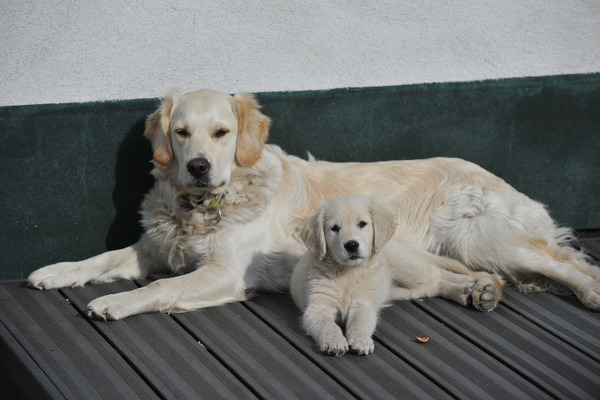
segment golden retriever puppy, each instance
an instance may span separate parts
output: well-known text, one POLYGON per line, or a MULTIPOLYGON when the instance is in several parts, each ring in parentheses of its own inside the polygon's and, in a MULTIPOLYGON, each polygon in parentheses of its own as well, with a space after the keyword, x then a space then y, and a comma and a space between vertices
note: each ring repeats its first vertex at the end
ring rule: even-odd
POLYGON ((478 271, 470 302, 478 310, 491 311, 497 306, 503 289, 495 274, 500 274, 522 291, 547 290, 575 294, 585 306, 600 310, 600 270, 587 262, 583 253, 569 246, 569 230, 557 227, 542 205, 515 190, 504 181, 478 166, 460 159, 443 158, 365 163, 334 163, 302 159, 288 155, 277 146, 266 144, 270 122, 251 95, 243 94, 232 95, 210 90, 203 90, 185 94, 171 93, 146 121, 145 135, 152 143, 155 185, 143 199, 140 214, 144 232, 137 243, 123 249, 107 252, 82 261, 52 264, 34 271, 28 278, 29 285, 42 290, 122 279, 139 279, 154 273, 170 272, 177 276, 159 280, 137 290, 103 296, 88 304, 89 313, 108 319, 119 319, 139 313, 157 311, 185 311, 246 299, 248 293, 257 290, 288 290, 293 268, 307 248, 297 237, 305 220, 317 211, 322 201, 344 195, 374 195, 399 217, 400 231, 423 251, 452 258, 473 271, 478 271))
POLYGON ((447 271, 442 266, 452 265, 453 261, 431 255, 416 247, 392 238, 396 229, 395 214, 373 197, 345 196, 325 202, 317 214, 305 223, 300 235, 309 250, 296 266, 291 279, 291 293, 296 303, 303 312, 302 325, 307 334, 315 339, 321 351, 336 356, 346 353, 349 349, 359 355, 369 355, 374 349, 372 335, 375 330, 380 309, 391 300, 442 295, 466 306, 475 280, 468 275, 468 270, 455 262, 467 275, 462 275, 447 271), (337 324, 338 320, 345 323, 345 331, 337 324))

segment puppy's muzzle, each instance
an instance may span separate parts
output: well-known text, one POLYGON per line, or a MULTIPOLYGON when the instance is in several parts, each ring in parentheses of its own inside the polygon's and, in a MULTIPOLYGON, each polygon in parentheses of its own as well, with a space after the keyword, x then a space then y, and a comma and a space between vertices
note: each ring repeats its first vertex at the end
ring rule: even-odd
POLYGON ((196 186, 200 187, 204 187, 208 186, 209 182, 209 176, 208 174, 211 168, 211 165, 206 158, 194 158, 187 163, 187 169, 191 176, 193 176, 195 180, 196 186))

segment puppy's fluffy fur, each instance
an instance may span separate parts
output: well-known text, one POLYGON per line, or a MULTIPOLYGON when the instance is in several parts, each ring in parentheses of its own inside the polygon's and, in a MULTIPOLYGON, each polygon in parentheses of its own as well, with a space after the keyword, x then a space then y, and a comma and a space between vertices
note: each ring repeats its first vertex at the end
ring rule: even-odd
POLYGON ((302 325, 307 334, 314 338, 321 350, 332 355, 341 355, 350 350, 360 355, 373 353, 374 343, 371 337, 376 327, 379 311, 389 300, 441 295, 463 304, 467 303, 475 279, 469 276, 469 271, 459 263, 429 254, 407 242, 392 239, 396 228, 394 213, 372 197, 344 196, 325 202, 318 213, 307 221, 301 233, 301 237, 308 249, 295 268, 291 281, 291 293, 296 303, 303 312, 302 325), (463 275, 447 271, 447 266, 462 269, 463 275), (339 326, 336 321, 345 322, 345 333, 339 326))
POLYGON ((542 205, 516 191, 501 179, 465 160, 444 158, 368 163, 331 163, 313 160, 305 161, 286 154, 277 146, 266 144, 270 120, 260 112, 258 105, 251 96, 243 94, 232 96, 221 92, 204 90, 185 94, 171 93, 147 120, 145 136, 152 142, 155 184, 142 203, 141 216, 145 232, 137 243, 126 248, 101 254, 83 261, 53 264, 34 271, 27 280, 35 288, 48 289, 121 279, 138 279, 153 273, 173 272, 181 275, 156 281, 137 290, 100 297, 88 305, 90 312, 107 319, 120 319, 130 315, 153 311, 185 311, 245 299, 252 289, 288 290, 292 269, 306 249, 297 237, 303 222, 316 211, 323 200, 350 194, 376 196, 399 216, 400 228, 422 250, 452 258, 473 271, 481 271, 473 288, 471 303, 479 310, 494 310, 501 296, 502 288, 494 274, 500 274, 522 290, 551 290, 575 294, 586 307, 600 309, 600 270, 586 262, 585 256, 568 245, 569 231, 556 226, 542 205))

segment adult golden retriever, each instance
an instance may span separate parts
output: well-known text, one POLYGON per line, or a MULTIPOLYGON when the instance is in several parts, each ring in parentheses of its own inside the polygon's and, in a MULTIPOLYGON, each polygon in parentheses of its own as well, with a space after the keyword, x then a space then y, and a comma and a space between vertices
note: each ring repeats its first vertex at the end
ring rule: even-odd
POLYGON ((477 309, 488 310, 495 308, 501 297, 502 281, 492 274, 499 274, 524 292, 549 290, 574 293, 586 307, 600 309, 600 273, 598 268, 587 263, 584 255, 568 246, 569 231, 556 226, 542 205, 516 191, 501 179, 473 164, 459 159, 439 158, 424 160, 369 163, 330 163, 287 156, 278 146, 266 145, 270 120, 262 114, 252 96, 243 94, 233 96, 208 89, 181 95, 174 93, 167 96, 157 111, 147 118, 145 134, 152 142, 155 184, 141 204, 142 222, 145 232, 136 244, 123 249, 104 253, 84 261, 53 264, 34 271, 28 278, 29 285, 43 289, 82 285, 93 282, 141 278, 153 273, 171 271, 181 275, 156 281, 137 290, 100 297, 88 305, 90 312, 106 319, 119 319, 135 314, 159 310, 168 312, 185 311, 244 299, 254 290, 287 290, 293 267, 306 249, 297 236, 303 222, 316 211, 323 200, 347 194, 375 196, 398 214, 398 234, 432 253, 458 260, 473 271, 486 271, 491 274, 478 274, 472 289, 472 303, 477 309))

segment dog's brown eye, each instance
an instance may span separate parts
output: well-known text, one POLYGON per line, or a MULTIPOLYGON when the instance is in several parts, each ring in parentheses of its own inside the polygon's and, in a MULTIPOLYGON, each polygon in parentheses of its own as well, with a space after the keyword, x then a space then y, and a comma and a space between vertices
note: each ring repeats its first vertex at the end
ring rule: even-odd
POLYGON ((178 135, 182 137, 188 137, 190 136, 189 132, 185 129, 178 129, 174 132, 178 135))
POLYGON ((359 228, 363 228, 368 224, 364 221, 360 221, 358 225, 359 228))
POLYGON ((340 230, 339 226, 335 225, 331 227, 331 231, 335 232, 339 232, 340 230))
POLYGON ((220 138, 224 136, 228 133, 229 133, 229 130, 225 129, 218 129, 214 134, 214 135, 216 138, 220 138))

